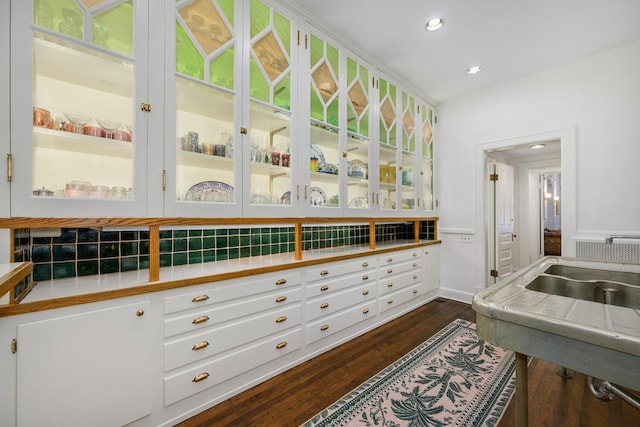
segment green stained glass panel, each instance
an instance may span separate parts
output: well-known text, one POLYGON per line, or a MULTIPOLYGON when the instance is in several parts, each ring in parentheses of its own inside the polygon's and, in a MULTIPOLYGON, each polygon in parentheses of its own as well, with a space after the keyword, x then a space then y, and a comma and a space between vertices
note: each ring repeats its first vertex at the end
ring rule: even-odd
POLYGON ((33 20, 34 24, 59 32, 78 39, 83 39, 84 15, 82 11, 73 0, 60 0, 53 2, 46 0, 34 0, 33 5, 33 20))
POLYGON ((379 82, 379 96, 381 102, 387 94, 387 84, 386 80, 382 79, 380 79, 379 82))
POLYGON ((360 121, 360 127, 359 131, 361 135, 368 136, 369 136, 369 113, 367 110, 363 115, 360 121))
POLYGON ((229 24, 233 29, 234 26, 234 8, 235 0, 217 0, 217 2, 225 16, 229 24))
POLYGON ((176 71, 200 80, 204 80, 204 60, 186 32, 179 22, 176 22, 176 71))
POLYGON ((339 80, 339 51, 335 48, 330 45, 327 44, 327 57, 330 65, 337 79, 339 80))
POLYGON ((323 104, 315 89, 312 86, 310 89, 310 99, 311 117, 317 120, 324 121, 324 111, 323 104))
POLYGON ((324 43, 319 38, 312 34, 310 40, 310 66, 312 67, 319 63, 323 59, 324 55, 324 43))
POLYGON ((291 55, 291 21, 287 18, 276 12, 274 12, 274 26, 277 33, 288 55, 291 55))
POLYGON ((291 95, 291 85, 290 72, 275 86, 274 91, 274 104, 277 106, 286 110, 290 110, 291 106, 291 101, 290 103, 291 95))
POLYGON ((358 120, 354 109, 352 104, 351 103, 347 103, 347 116, 348 130, 352 132, 358 132, 358 120))
POLYGON ((131 0, 112 8, 94 17, 93 22, 93 43, 111 50, 117 52, 127 55, 133 55, 134 12, 133 3, 131 0))
POLYGON ((380 137, 379 138, 381 143, 388 143, 388 139, 387 130, 383 120, 381 119, 380 118, 379 125, 379 133, 380 137))
POLYGON ((396 146, 396 136, 395 138, 396 132, 396 126, 395 124, 390 128, 389 133, 389 141, 388 143, 393 146, 396 146))
POLYGON ((255 99, 260 100, 265 102, 269 102, 269 96, 270 86, 253 57, 251 57, 250 64, 250 95, 255 99))
POLYGON ((415 111, 415 99, 412 97, 410 97, 409 102, 409 104, 411 111, 415 111))
POLYGON ((210 82, 226 88, 233 90, 234 86, 234 51, 233 47, 223 52, 221 55, 211 60, 210 67, 210 82))
POLYGON ((270 11, 269 7, 268 7, 258 0, 251 0, 250 19, 250 37, 253 38, 259 33, 265 29, 270 25, 270 11))
POLYGON ((338 121, 339 113, 339 98, 337 95, 331 103, 327 108, 327 123, 328 123, 335 126, 339 126, 339 119, 338 121))
POLYGON ((402 109, 404 110, 407 108, 408 104, 408 97, 406 93, 404 92, 402 92, 402 109))
POLYGON ((358 69, 358 65, 355 61, 350 58, 347 58, 347 84, 350 85, 357 76, 358 69))
POLYGON ((396 86, 391 84, 389 86, 389 93, 393 104, 395 105, 396 103, 396 95, 397 97, 396 90, 396 86))

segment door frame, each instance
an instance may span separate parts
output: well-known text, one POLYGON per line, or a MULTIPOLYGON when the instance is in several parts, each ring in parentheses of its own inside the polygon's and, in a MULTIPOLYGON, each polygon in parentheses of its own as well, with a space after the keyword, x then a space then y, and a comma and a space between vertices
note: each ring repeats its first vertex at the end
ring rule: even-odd
POLYGON ((476 164, 475 173, 476 182, 475 231, 478 240, 475 250, 476 267, 475 277, 482 281, 474 286, 478 292, 490 285, 489 257, 490 251, 489 225, 491 209, 489 201, 489 183, 485 178, 487 174, 487 156, 489 152, 497 149, 529 145, 536 143, 548 141, 560 141, 561 147, 561 163, 560 172, 563 178, 563 184, 561 190, 561 200, 563 200, 563 227, 562 252, 563 256, 571 257, 575 255, 574 239, 576 235, 576 133, 575 128, 562 129, 500 140, 476 145, 475 160, 476 164))

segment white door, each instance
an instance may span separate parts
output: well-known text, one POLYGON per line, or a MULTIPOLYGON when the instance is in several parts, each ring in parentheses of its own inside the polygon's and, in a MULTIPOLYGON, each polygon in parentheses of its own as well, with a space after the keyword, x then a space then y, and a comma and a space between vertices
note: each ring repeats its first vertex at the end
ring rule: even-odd
POLYGON ((494 222, 495 238, 494 265, 494 271, 493 276, 498 280, 502 280, 514 271, 513 262, 514 218, 514 168, 508 165, 496 162, 494 165, 494 172, 492 178, 492 182, 494 186, 495 201, 494 222), (497 278, 495 275, 497 271, 497 278))

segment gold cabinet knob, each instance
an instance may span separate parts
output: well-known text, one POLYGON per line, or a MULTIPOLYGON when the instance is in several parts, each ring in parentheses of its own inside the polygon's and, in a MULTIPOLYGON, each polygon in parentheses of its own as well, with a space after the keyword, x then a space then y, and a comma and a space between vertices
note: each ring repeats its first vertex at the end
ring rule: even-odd
POLYGON ((286 279, 280 279, 275 282, 275 285, 282 285, 288 282, 287 281, 286 279))
POLYGON ((364 275, 362 278, 362 280, 368 280, 369 278, 369 276, 368 275, 364 275))
POLYGON ((323 286, 320 288, 320 291, 327 291, 329 288, 329 286, 325 286, 327 285, 323 286))
POLYGON ((388 304, 392 304, 393 302, 392 298, 391 300, 390 298, 387 302, 388 304))
POLYGON ((365 268, 369 266, 368 262, 364 262, 362 265, 362 267, 366 267, 365 268))
POLYGON ((388 269, 387 272, 389 274, 393 273, 393 270, 392 269, 388 269))
POLYGON ((365 309, 361 312, 365 315, 369 313, 369 309, 365 309))
POLYGON ((413 275, 412 277, 414 280, 417 279, 418 276, 417 275, 413 275))
POLYGON ((415 252, 411 254, 413 255, 411 256, 416 257, 417 255, 417 253, 415 252))
POLYGON ((276 345, 276 349, 281 349, 287 346, 287 342, 283 341, 284 342, 281 342, 276 345))
POLYGON ((321 310, 322 309, 325 309, 329 307, 329 304, 328 303, 324 303, 320 305, 321 310))
POLYGON ((418 291, 414 289, 413 292, 413 294, 417 294, 418 292, 418 291))
POLYGON ((320 329, 321 331, 325 331, 329 329, 329 325, 325 325, 327 324, 323 325, 322 325, 320 329))
POLYGON ((417 267, 418 264, 417 263, 413 263, 412 265, 413 267, 417 267))
POLYGON ((390 281, 387 285, 388 289, 389 288, 393 287, 393 283, 391 282, 390 281))
POLYGON ((330 273, 326 270, 324 270, 320 272, 320 275, 323 276, 327 275, 330 273))
POLYGON ((363 290, 362 293, 362 295, 366 295, 365 296, 369 294, 369 291, 367 290, 363 290))
POLYGON ((195 303, 205 301, 209 299, 209 296, 205 294, 204 295, 200 295, 193 298, 192 301, 193 302, 195 303))
POLYGON ((141 310, 137 310, 136 314, 139 318, 140 317, 144 315, 144 310, 140 309, 141 310))
POLYGON ((393 260, 390 256, 388 259, 387 257, 387 262, 392 262, 393 260))

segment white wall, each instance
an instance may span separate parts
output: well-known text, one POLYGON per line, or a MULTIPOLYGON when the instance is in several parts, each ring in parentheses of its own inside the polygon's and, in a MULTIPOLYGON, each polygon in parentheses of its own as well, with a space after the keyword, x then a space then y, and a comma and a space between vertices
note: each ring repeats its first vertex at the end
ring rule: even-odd
MULTIPOLYGON (((565 129, 575 129, 576 163, 576 236, 603 237, 610 233, 640 233, 640 76, 640 41, 629 45, 467 96, 454 99, 438 106, 438 142, 435 148, 439 165, 436 178, 439 200, 439 229, 443 231, 475 229, 474 245, 486 245, 486 232, 476 226, 478 189, 476 185, 477 167, 474 158, 477 146, 497 141, 518 138, 565 129)), ((441 271, 443 294, 464 295, 470 299, 474 292, 485 285, 484 274, 478 274, 478 266, 485 263, 484 259, 460 257, 455 250, 447 250, 443 242, 441 271), (455 271, 462 268, 474 271, 473 280, 461 280, 455 271)))

